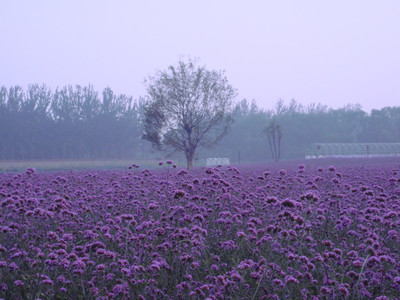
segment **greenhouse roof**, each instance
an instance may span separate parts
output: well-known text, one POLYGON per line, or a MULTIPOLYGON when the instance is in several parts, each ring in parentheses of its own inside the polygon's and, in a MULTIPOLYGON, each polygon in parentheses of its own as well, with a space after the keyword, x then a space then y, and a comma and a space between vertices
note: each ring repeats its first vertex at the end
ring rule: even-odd
POLYGON ((344 156, 400 156, 400 143, 314 143, 308 156, 321 157, 344 156))

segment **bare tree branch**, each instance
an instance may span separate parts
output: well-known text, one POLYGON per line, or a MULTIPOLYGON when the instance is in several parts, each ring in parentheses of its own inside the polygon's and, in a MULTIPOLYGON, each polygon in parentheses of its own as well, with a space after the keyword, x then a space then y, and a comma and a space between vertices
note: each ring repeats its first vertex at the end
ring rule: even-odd
POLYGON ((143 138, 148 140, 158 148, 163 147, 176 149, 184 152, 188 161, 188 168, 192 168, 192 162, 197 146, 210 146, 218 142, 227 131, 232 121, 230 116, 232 109, 232 99, 236 96, 236 92, 228 82, 223 72, 207 70, 204 66, 197 66, 193 59, 187 62, 179 61, 177 66, 169 66, 166 71, 160 72, 155 77, 151 77, 146 80, 147 86, 147 95, 145 107, 144 133, 143 138))

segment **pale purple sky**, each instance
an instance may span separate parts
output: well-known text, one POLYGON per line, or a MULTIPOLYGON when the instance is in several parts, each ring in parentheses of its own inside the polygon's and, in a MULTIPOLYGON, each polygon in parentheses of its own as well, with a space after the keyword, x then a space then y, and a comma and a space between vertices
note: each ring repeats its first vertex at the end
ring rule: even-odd
POLYGON ((394 0, 279 1, 264 1, 206 0, 198 1, 172 0, 164 1, 40 0, 33 1, 14 0, 0 2, 0 86, 20 85, 25 87, 30 83, 44 83, 53 88, 70 84, 86 85, 90 83, 99 91, 108 86, 118 93, 123 93, 137 98, 145 93, 144 78, 177 62, 181 56, 197 57, 210 69, 225 70, 229 81, 238 91, 237 101, 243 98, 254 99, 262 108, 272 108, 280 97, 288 104, 292 98, 303 104, 320 103, 336 108, 351 103, 360 103, 364 110, 400 105, 400 1, 394 0))

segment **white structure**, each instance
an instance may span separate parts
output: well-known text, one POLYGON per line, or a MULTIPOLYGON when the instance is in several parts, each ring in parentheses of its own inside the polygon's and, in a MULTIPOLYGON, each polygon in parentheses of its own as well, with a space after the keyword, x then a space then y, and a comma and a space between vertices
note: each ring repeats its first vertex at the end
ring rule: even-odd
POLYGON ((352 158, 360 157, 383 157, 400 156, 400 143, 317 143, 312 145, 311 151, 306 154, 306 159, 318 158, 325 157, 354 157, 352 158))
POLYGON ((206 165, 209 166, 216 166, 221 165, 223 166, 230 165, 230 161, 229 158, 207 158, 206 161, 206 165))

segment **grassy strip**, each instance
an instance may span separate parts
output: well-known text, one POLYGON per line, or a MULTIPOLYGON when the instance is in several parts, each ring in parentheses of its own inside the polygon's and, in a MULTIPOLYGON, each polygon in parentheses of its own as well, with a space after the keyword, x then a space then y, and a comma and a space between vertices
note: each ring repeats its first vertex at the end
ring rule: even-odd
MULTIPOLYGON (((123 169, 127 168, 132 165, 133 161, 127 160, 34 160, 30 161, 0 161, 0 172, 17 172, 25 170, 27 168, 34 168, 41 171, 68 170, 91 169, 123 169)), ((157 166, 158 162, 154 161, 139 161, 135 160, 134 162, 142 167, 146 168, 153 167, 157 166)))

